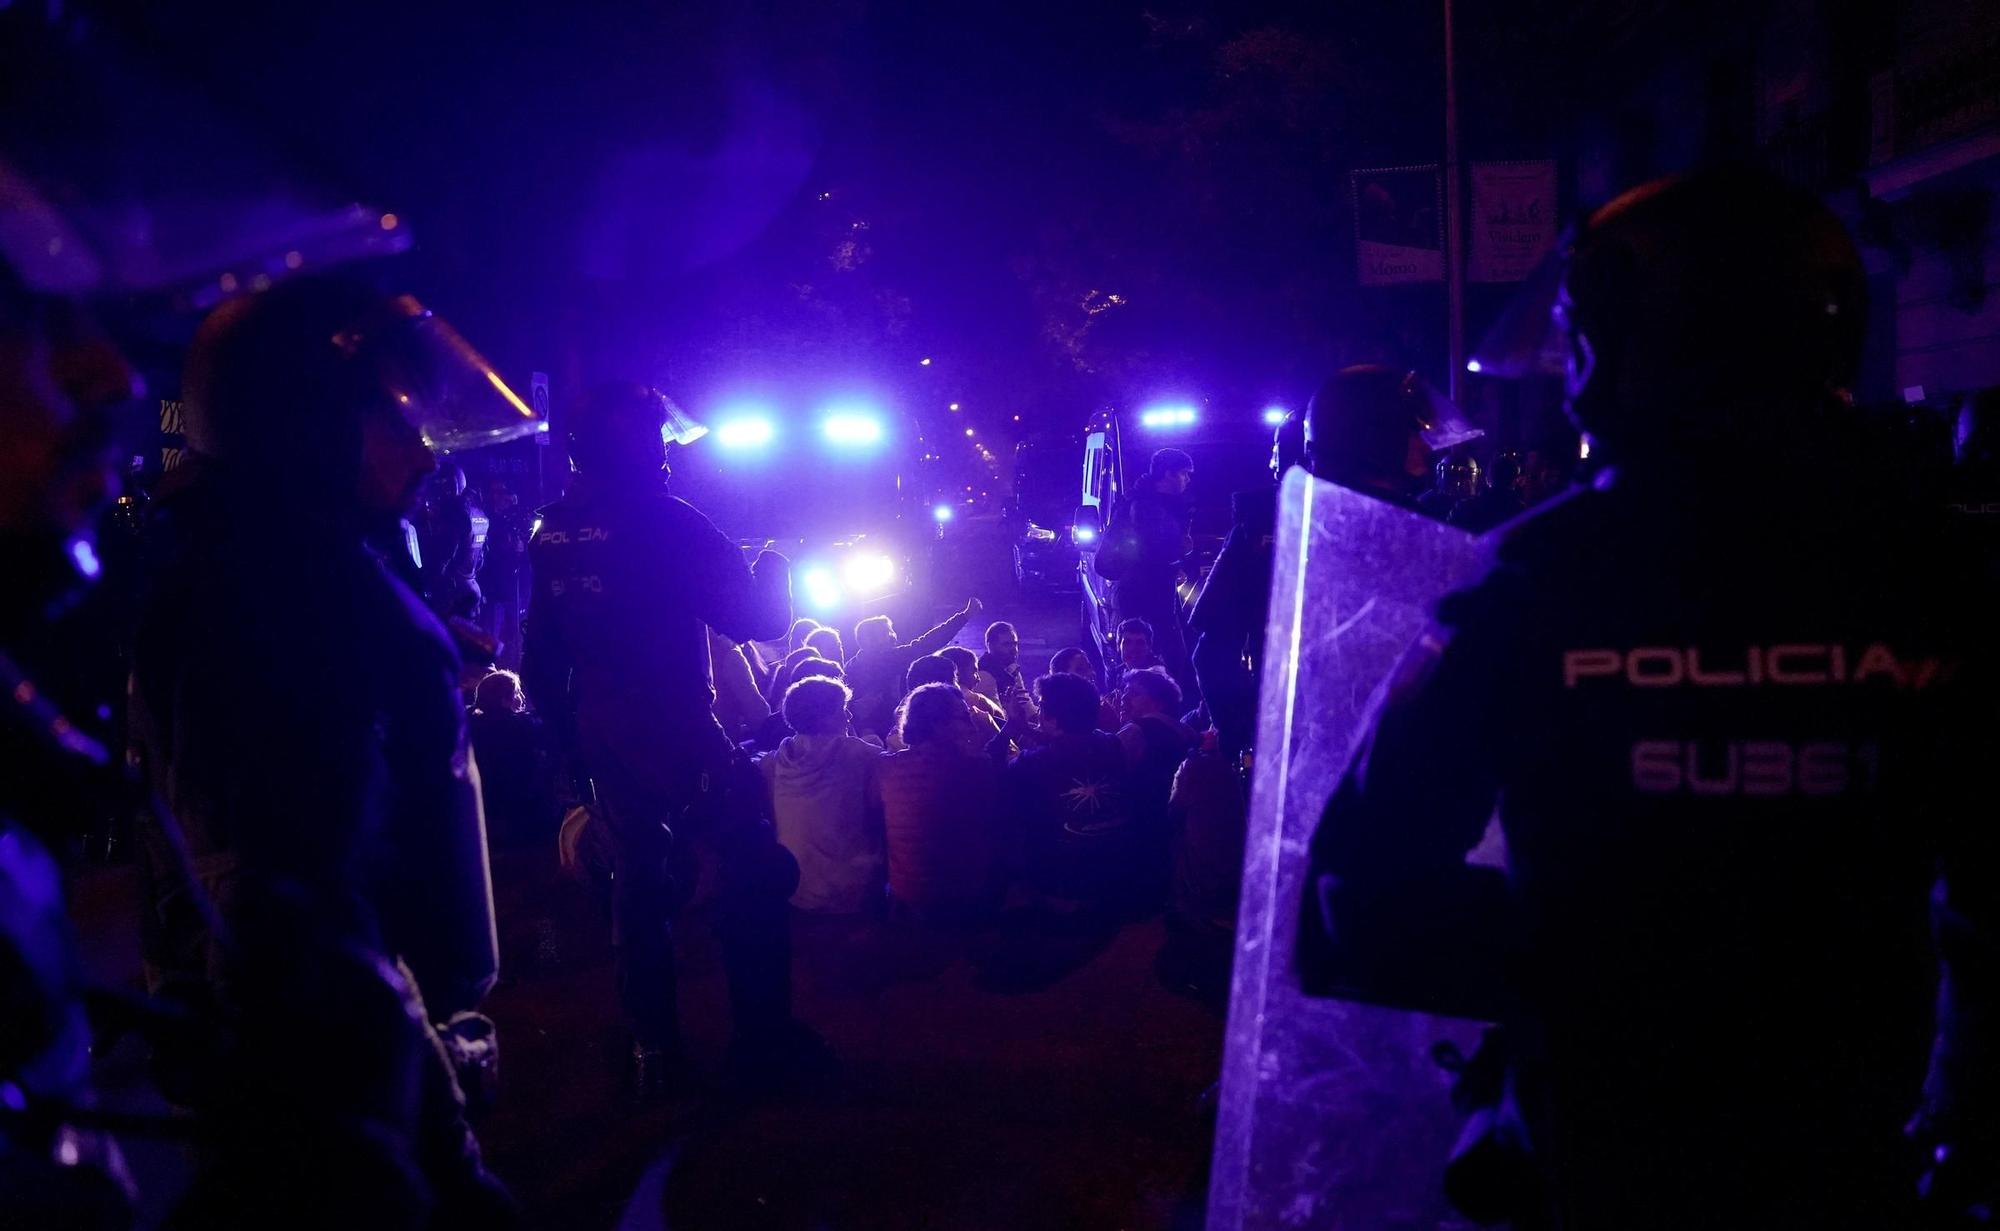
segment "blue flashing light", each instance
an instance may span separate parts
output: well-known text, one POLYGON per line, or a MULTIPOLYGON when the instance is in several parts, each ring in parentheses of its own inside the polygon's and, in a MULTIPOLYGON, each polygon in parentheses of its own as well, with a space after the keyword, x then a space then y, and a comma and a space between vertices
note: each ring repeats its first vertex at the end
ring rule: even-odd
POLYGON ((718 424, 713 433, 718 445, 725 449, 737 451, 748 451, 766 448, 776 437, 776 426, 770 418, 757 414, 746 414, 724 420, 718 424))
POLYGON ((1481 362, 1477 358, 1467 359, 1466 366, 1466 370, 1471 373, 1479 373, 1483 370, 1481 362))
POLYGON ((934 506, 932 511, 934 520, 939 523, 945 523, 951 521, 955 514, 953 507, 948 504, 941 503, 934 506))
POLYGON ((821 424, 822 433, 827 442, 836 446, 854 448, 873 446, 880 443, 884 435, 884 426, 880 417, 874 414, 858 411, 837 411, 828 415, 821 424))
POLYGON ((1097 538, 1096 530, 1088 526, 1075 526, 1072 531, 1072 536, 1075 542, 1081 544, 1086 544, 1095 542, 1097 538))
POLYGON ((830 569, 820 566, 815 566, 804 571, 799 579, 809 604, 819 611, 828 611, 839 605, 842 595, 830 569))
POLYGON ((1141 426, 1150 429, 1164 429, 1191 426, 1196 422, 1197 415, 1194 408, 1186 406, 1165 406, 1144 410, 1140 416, 1141 426))
POLYGON ((79 537, 72 540, 69 545, 69 551, 72 559, 80 574, 85 578, 94 580, 100 575, 101 565, 93 545, 89 539, 79 537))
POLYGON ((1274 427, 1281 426, 1285 421, 1289 413, 1285 407, 1275 405, 1265 408, 1261 415, 1265 425, 1274 427))

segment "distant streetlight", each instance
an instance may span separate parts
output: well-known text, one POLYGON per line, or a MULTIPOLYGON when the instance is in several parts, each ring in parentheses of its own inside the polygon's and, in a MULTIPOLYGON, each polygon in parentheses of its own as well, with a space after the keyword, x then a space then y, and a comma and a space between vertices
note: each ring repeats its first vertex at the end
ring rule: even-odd
POLYGON ((965 429, 965 435, 969 438, 976 436, 975 430, 971 428, 965 429))
POLYGON ((956 402, 949 403, 948 409, 953 412, 958 412, 961 408, 960 403, 956 402))
POLYGON ((933 360, 929 357, 924 357, 920 359, 920 366, 930 366, 933 360))

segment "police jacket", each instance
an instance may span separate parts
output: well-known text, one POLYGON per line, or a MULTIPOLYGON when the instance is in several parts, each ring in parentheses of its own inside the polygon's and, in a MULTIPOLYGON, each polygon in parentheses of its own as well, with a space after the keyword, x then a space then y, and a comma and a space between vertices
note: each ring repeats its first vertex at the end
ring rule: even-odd
POLYGON ((144 939, 155 985, 203 981, 229 995, 239 973, 310 962, 309 954, 356 946, 402 958, 414 972, 436 1021, 475 1005, 496 976, 497 954, 480 802, 457 685, 459 661, 448 634, 415 594, 395 579, 355 532, 302 519, 230 516, 246 502, 221 501, 185 526, 144 613, 136 640, 132 703, 134 738, 149 779, 179 821, 196 876, 218 909, 236 947, 223 952, 159 827, 140 822, 150 888, 144 939))
POLYGON ((1572 1226, 1893 1226, 1913 1173, 1897 1135, 1927 1082, 1933 1104, 1992 1125, 1993 1041, 1982 999, 1995 967, 1995 882, 2000 866, 1989 787, 1979 781, 1997 726, 1990 598, 1953 559, 1937 510, 1867 486, 1864 450, 1837 442, 1779 474, 1641 475, 1554 501, 1508 530, 1485 580, 1441 602, 1435 625, 1403 659, 1313 841, 1299 955, 1307 987, 1419 1008, 1528 1022, 1538 1149, 1559 1169, 1572 1226), (1463 865, 1497 807, 1509 854, 1506 874, 1463 865), (1930 911, 1934 887, 1946 935, 1947 991, 1936 1027, 1930 911))
POLYGON ((585 479, 564 499, 541 510, 541 524, 529 547, 533 586, 523 632, 524 678, 536 706, 563 728, 571 717, 579 727, 602 731, 640 723, 649 731, 715 727, 707 627, 733 642, 782 637, 790 620, 789 582, 781 559, 754 577, 740 550, 701 513, 657 486, 621 491, 594 486, 585 479))

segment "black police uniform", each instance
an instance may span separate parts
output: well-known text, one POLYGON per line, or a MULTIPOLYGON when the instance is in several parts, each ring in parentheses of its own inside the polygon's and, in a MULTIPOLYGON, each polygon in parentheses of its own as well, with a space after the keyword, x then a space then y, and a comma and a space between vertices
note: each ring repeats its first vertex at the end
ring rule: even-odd
MULTIPOLYGON (((430 1024, 474 1007, 497 975, 490 889, 478 792, 457 691, 458 657, 439 622, 360 540, 359 531, 228 516, 246 502, 223 500, 189 512, 175 528, 181 544, 161 573, 137 634, 132 699, 134 737, 150 780, 180 823, 197 888, 160 825, 141 819, 142 856, 149 889, 145 933, 149 980, 158 993, 220 1006, 236 1037, 225 1056, 190 1058, 191 1098, 220 1125, 221 1162, 187 1218, 222 1217, 248 1186, 259 1204, 332 1200, 294 1168, 300 1160, 361 1148, 379 1128, 408 1134, 433 1197, 463 1212, 492 1202, 457 1084, 430 1024), (212 902, 227 935, 212 932, 202 899, 212 902)), ((354 1158, 330 1171, 353 1181, 354 1158)))
POLYGON ((1865 487, 1867 448, 1830 443, 1818 457, 1764 470, 1640 477, 1558 499, 1508 531, 1489 576, 1440 604, 1436 625, 1407 655, 1313 842, 1300 960, 1306 984, 1433 1011, 1512 1019, 1521 1034, 1521 1090, 1538 1152, 1559 1196, 1563 1228, 1909 1227, 1915 1165, 1898 1136, 1924 1085, 1934 1001, 1928 917, 1933 885, 1954 938, 1930 1103, 1991 1118, 1992 1038, 1969 1029, 1995 966, 1994 892, 2000 854, 1977 776, 1995 729, 1990 603, 1948 558, 1938 510, 1865 487), (1510 873, 1465 867, 1498 801, 1510 873))
POLYGON ((1113 606, 1120 620, 1139 617, 1152 626, 1154 651, 1163 659, 1192 704, 1200 695, 1190 668, 1178 592, 1179 562, 1183 556, 1192 513, 1185 498, 1148 488, 1132 495, 1127 513, 1137 537, 1138 554, 1124 576, 1113 584, 1113 606))
POLYGON ((1197 638, 1191 656, 1192 666, 1217 731, 1220 750, 1229 755, 1239 754, 1255 741, 1257 666, 1262 661, 1265 624, 1272 581, 1277 502, 1276 488, 1239 492, 1231 498, 1235 524, 1217 556, 1188 620, 1197 638))
POLYGON ((746 772, 714 714, 707 627, 734 641, 780 637, 790 621, 788 582, 782 570, 754 576, 738 549, 700 513, 657 485, 609 490, 583 477, 568 497, 541 510, 541 526, 530 545, 533 591, 524 631, 524 680, 539 709, 554 721, 593 784, 615 839, 614 909, 621 999, 642 1047, 672 1050, 680 1045, 671 925, 679 906, 692 892, 694 863, 687 837, 710 843, 721 858, 716 923, 729 971, 735 1034, 740 1048, 773 1042, 790 1025, 787 902, 797 870, 756 807, 755 770, 746 772))

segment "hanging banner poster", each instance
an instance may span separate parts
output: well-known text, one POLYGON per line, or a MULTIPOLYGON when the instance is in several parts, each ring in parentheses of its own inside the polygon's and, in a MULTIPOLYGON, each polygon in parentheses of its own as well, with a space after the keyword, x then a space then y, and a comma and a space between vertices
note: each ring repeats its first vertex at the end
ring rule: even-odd
POLYGON ((1444 225, 1441 180, 1438 166, 1432 165, 1356 170, 1350 173, 1357 242, 1357 274, 1360 285, 1372 286, 1443 281, 1444 275, 1444 225))
POLYGON ((1520 161, 1516 162, 1475 162, 1470 165, 1471 211, 1468 280, 1485 283, 1520 281, 1533 272, 1556 240, 1557 167, 1555 161, 1520 161))

